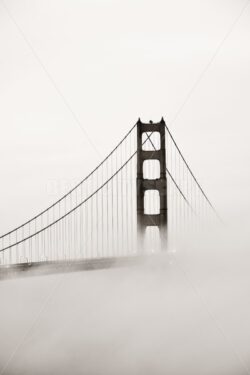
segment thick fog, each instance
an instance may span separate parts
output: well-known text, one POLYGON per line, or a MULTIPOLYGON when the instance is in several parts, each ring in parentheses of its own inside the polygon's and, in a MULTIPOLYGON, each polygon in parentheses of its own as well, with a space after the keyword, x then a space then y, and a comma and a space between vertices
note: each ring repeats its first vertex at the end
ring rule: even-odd
POLYGON ((249 217, 250 201, 249 147, 250 43, 250 6, 243 0, 199 1, 137 0, 79 0, 70 1, 6 0, 0 2, 0 127, 1 131, 0 164, 1 183, 0 190, 0 230, 1 234, 22 223, 52 203, 96 166, 138 119, 157 121, 163 116, 200 183, 220 213, 224 222, 199 235, 182 238, 165 253, 146 260, 140 265, 104 270, 0 280, 0 374, 82 374, 86 375, 139 374, 199 375, 204 374, 250 374, 250 292, 249 217))
POLYGON ((1 374, 49 374, 53 373, 68 374, 193 374, 249 374, 250 368, 249 332, 250 316, 249 289, 249 240, 245 240, 248 232, 241 229, 232 235, 227 230, 204 234, 202 239, 190 238, 169 249, 168 253, 145 260, 142 264, 128 267, 58 275, 30 277, 1 281, 0 342, 1 347, 0 360, 2 368, 1 374))

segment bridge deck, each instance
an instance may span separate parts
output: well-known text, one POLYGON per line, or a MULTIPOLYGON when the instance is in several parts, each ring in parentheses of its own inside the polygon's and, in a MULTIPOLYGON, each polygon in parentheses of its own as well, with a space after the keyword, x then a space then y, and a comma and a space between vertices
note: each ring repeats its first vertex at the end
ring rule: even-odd
POLYGON ((125 256, 123 257, 114 257, 90 259, 69 260, 57 261, 48 261, 28 263, 21 263, 13 265, 0 266, 0 280, 8 278, 12 278, 28 276, 35 276, 51 274, 59 273, 63 273, 85 271, 101 269, 106 269, 116 267, 122 267, 135 264, 142 262, 145 257, 139 256, 125 256))

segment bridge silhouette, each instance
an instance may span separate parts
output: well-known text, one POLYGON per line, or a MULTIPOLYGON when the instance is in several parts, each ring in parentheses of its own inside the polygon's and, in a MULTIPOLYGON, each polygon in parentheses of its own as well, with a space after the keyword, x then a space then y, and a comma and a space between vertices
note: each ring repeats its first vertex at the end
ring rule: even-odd
POLYGON ((0 258, 1 270, 11 267, 28 267, 34 265, 65 264, 69 262, 76 264, 87 263, 91 269, 92 261, 101 265, 107 260, 133 258, 143 254, 167 250, 170 244, 182 233, 204 225, 217 216, 216 211, 197 180, 163 119, 158 123, 143 124, 139 119, 119 143, 98 166, 72 189, 53 204, 29 220, 0 237, 0 258))

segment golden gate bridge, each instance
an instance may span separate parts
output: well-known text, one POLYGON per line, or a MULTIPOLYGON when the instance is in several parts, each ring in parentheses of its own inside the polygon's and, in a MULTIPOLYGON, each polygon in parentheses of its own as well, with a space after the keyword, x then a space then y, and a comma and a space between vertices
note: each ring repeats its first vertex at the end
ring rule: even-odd
POLYGON ((169 249, 178 237, 185 233, 202 228, 218 216, 216 211, 192 171, 163 118, 157 123, 142 123, 140 118, 119 143, 97 167, 65 195, 47 208, 19 226, 0 236, 0 271, 15 267, 26 268, 36 265, 87 264, 91 269, 91 264, 108 264, 109 260, 135 259, 141 255, 169 249))

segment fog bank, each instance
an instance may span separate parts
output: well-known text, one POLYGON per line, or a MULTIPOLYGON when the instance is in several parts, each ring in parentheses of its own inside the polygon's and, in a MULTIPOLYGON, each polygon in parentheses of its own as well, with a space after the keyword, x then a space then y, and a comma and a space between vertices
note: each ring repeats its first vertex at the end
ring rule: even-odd
POLYGON ((0 282, 1 309, 0 314, 0 363, 2 367, 1 374, 117 374, 247 374, 250 356, 249 341, 250 310, 249 295, 249 267, 250 259, 246 242, 247 232, 235 233, 220 230, 211 237, 209 233, 201 240, 186 239, 171 249, 169 253, 155 256, 142 264, 127 268, 122 268, 8 280, 0 282))

